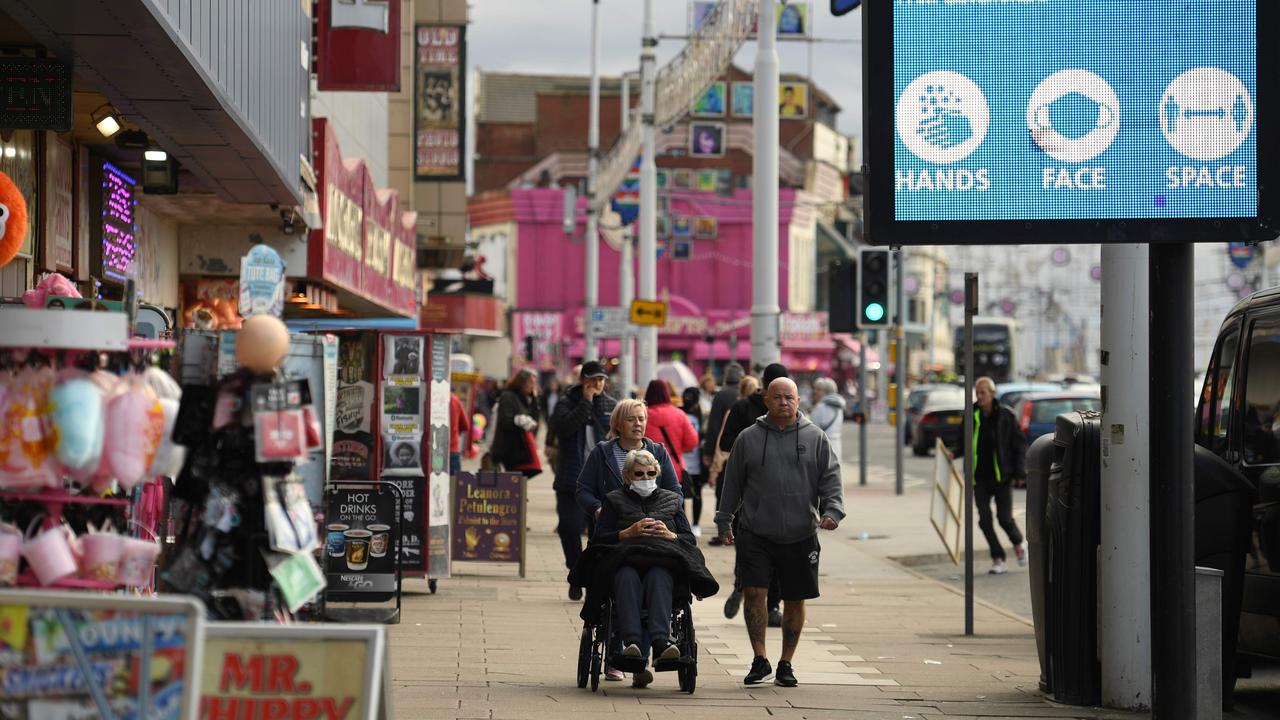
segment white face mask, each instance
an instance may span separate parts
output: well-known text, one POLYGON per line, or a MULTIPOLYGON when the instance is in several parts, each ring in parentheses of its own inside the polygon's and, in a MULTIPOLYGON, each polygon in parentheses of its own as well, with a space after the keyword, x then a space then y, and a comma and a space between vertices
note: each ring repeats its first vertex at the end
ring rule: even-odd
POLYGON ((657 481, 652 479, 636 480, 631 483, 631 489, 642 497, 647 497, 657 489, 657 481))

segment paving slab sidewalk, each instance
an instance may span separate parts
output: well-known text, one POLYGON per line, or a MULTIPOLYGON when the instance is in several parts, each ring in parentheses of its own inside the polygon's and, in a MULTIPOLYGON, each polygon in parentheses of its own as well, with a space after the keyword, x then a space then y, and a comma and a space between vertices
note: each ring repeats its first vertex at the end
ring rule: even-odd
MULTIPOLYGON (((932 533, 919 501, 889 500, 882 491, 856 487, 856 482, 846 490, 850 516, 838 531, 822 534, 822 598, 809 602, 806 629, 794 666, 801 686, 791 689, 740 684, 752 657, 741 617, 728 621, 721 610, 732 578, 733 550, 703 545, 709 566, 725 587, 719 596, 693 604, 700 649, 697 693, 681 694, 674 673, 662 673, 648 690, 602 681, 599 693, 577 689, 574 677, 581 624, 578 603, 568 602, 549 477, 531 480, 527 578, 517 578, 514 567, 456 565, 454 577, 438 580, 439 594, 427 595, 425 580, 407 580, 402 623, 391 628, 391 667, 396 718, 571 720, 608 716, 614 720, 730 718, 874 718, 924 720, 935 718, 1138 718, 1144 715, 1058 705, 1044 699, 1037 689, 1039 671, 1032 627, 1021 617, 980 603, 975 610, 976 637, 963 636, 963 599, 945 586, 887 560, 891 545, 858 540, 868 528, 893 528, 893 533, 932 533)), ((770 630, 768 641, 774 663, 781 645, 778 630, 770 630)), ((908 544, 923 547, 926 543, 917 536, 908 544)))

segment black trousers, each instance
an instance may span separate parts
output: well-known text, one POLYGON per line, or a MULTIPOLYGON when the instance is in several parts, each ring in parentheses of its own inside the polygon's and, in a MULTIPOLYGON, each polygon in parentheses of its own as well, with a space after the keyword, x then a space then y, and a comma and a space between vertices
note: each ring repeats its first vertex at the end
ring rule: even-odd
POLYGON ((987 540, 993 560, 1004 560, 1006 555, 994 528, 990 501, 995 500, 996 510, 996 519, 1015 547, 1023 542, 1023 535, 1012 516, 1012 487, 1010 482, 979 481, 975 483, 974 494, 979 520, 979 527, 987 540))
POLYGON ((569 492, 556 491, 556 509, 558 517, 558 525, 557 532, 561 542, 567 568, 571 570, 575 565, 583 551, 582 542, 582 535, 586 517, 576 502, 575 493, 569 492))

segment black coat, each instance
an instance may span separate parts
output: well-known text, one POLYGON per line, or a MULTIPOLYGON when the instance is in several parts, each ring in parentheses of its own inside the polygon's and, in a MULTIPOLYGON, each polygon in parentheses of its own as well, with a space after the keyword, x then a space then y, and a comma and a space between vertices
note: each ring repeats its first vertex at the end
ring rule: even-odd
POLYGON ((671 572, 677 583, 687 584, 691 593, 700 599, 712 596, 719 592, 719 584, 706 568, 704 557, 697 547, 681 541, 650 537, 642 537, 621 541, 616 544, 590 544, 567 576, 570 585, 587 588, 586 599, 580 615, 585 622, 599 623, 599 612, 606 598, 612 596, 614 575, 618 569, 633 558, 671 559, 677 567, 671 572))
POLYGON ((594 445, 588 447, 588 427, 594 424, 596 443, 604 441, 610 430, 610 416, 617 401, 601 391, 591 402, 583 397, 581 385, 575 385, 561 396, 549 420, 549 432, 557 438, 558 458, 553 487, 558 492, 575 492, 577 480, 588 454, 594 445))
MULTIPOLYGON (((1025 459, 1027 443, 1012 410, 997 403, 994 411, 995 419, 995 452, 1002 482, 1008 482, 1012 479, 1024 481, 1027 477, 1025 459)), ((983 418, 980 407, 974 406, 975 419, 974 438, 976 444, 980 423, 993 421, 991 417, 983 418)), ((958 450, 954 453, 957 458, 962 457, 968 452, 969 448, 965 448, 962 437, 958 450)))
POLYGON ((767 407, 764 401, 764 395, 762 391, 758 391, 747 397, 739 400, 731 407, 724 421, 724 427, 719 446, 721 450, 728 452, 732 450, 734 442, 742 431, 753 425, 758 418, 767 414, 767 407))
POLYGON ((490 451, 492 459, 507 469, 522 466, 532 461, 529 444, 526 442, 525 431, 514 423, 515 416, 525 414, 537 420, 539 416, 538 404, 535 398, 507 389, 500 395, 496 417, 496 424, 490 451))

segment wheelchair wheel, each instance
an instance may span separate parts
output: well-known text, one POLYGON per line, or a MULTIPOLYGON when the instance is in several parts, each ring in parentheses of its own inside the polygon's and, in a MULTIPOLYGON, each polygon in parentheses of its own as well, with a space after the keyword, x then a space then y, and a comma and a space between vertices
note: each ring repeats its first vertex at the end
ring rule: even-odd
POLYGON ((690 694, 694 694, 696 687, 697 668, 696 663, 691 663, 684 667, 681 667, 678 671, 679 684, 681 691, 690 694))
POLYGON ((593 655, 593 635, 591 627, 585 627, 582 632, 579 651, 577 670, 577 682, 578 688, 585 688, 588 684, 593 655))

